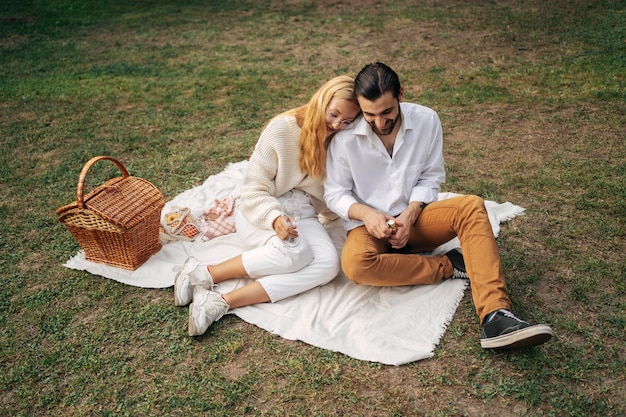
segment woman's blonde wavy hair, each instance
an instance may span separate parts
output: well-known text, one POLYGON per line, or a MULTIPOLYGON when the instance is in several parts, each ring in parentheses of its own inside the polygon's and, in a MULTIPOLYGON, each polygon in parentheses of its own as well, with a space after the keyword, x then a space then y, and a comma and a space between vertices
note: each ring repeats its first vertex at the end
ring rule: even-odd
POLYGON ((324 180, 326 176, 326 162, 327 148, 332 137, 327 138, 326 109, 333 98, 351 100, 358 104, 354 91, 354 79, 348 76, 339 76, 330 80, 317 90, 306 105, 289 110, 283 114, 294 116, 301 129, 299 163, 301 171, 308 175, 324 180))

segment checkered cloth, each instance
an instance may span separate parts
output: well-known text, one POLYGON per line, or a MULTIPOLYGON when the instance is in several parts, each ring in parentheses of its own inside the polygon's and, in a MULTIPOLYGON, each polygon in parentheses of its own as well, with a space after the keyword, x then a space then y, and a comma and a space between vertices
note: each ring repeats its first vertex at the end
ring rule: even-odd
POLYGON ((204 231, 203 240, 209 240, 216 237, 235 232, 235 220, 233 216, 236 202, 235 198, 231 196, 228 196, 221 199, 215 199, 215 205, 202 215, 205 220, 201 227, 204 231))

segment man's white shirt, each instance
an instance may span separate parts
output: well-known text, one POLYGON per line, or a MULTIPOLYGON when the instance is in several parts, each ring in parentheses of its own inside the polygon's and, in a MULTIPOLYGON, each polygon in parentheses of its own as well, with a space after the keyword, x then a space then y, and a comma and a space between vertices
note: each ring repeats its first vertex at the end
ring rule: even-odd
POLYGON ((329 208, 345 220, 344 227, 348 230, 364 224, 360 221, 348 219, 349 207, 356 203, 365 204, 392 216, 396 216, 406 209, 410 202, 417 201, 429 203, 437 200, 441 182, 445 181, 442 128, 437 113, 431 109, 414 103, 400 103, 402 118, 391 157, 382 142, 373 131, 365 119, 361 118, 352 129, 339 132, 333 138, 328 149, 327 164, 327 178, 324 185, 326 202, 329 208))

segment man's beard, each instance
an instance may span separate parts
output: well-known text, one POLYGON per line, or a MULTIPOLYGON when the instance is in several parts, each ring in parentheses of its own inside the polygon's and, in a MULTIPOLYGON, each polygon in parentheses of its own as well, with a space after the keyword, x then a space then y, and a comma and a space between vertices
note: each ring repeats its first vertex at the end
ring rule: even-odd
POLYGON ((386 136, 392 133, 392 132, 395 127, 396 123, 400 120, 401 115, 401 111, 398 107, 398 114, 389 127, 382 131, 377 128, 375 122, 371 122, 369 123, 373 131, 379 136, 386 136))

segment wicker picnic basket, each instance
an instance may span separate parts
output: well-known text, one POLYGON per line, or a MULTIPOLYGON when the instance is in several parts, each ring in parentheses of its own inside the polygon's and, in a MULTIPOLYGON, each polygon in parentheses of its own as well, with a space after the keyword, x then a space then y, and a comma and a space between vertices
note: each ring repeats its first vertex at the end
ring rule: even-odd
POLYGON ((63 223, 76 239, 84 251, 87 260, 106 264, 131 270, 135 270, 160 249, 159 231, 161 211, 164 205, 164 198, 161 192, 151 183, 143 179, 131 176, 123 165, 116 159, 106 156, 97 156, 87 162, 80 173, 77 186, 76 201, 55 211, 59 221, 63 223), (109 160, 115 163, 122 173, 122 177, 117 177, 110 179, 84 196, 85 178, 91 167, 100 160, 109 160))

